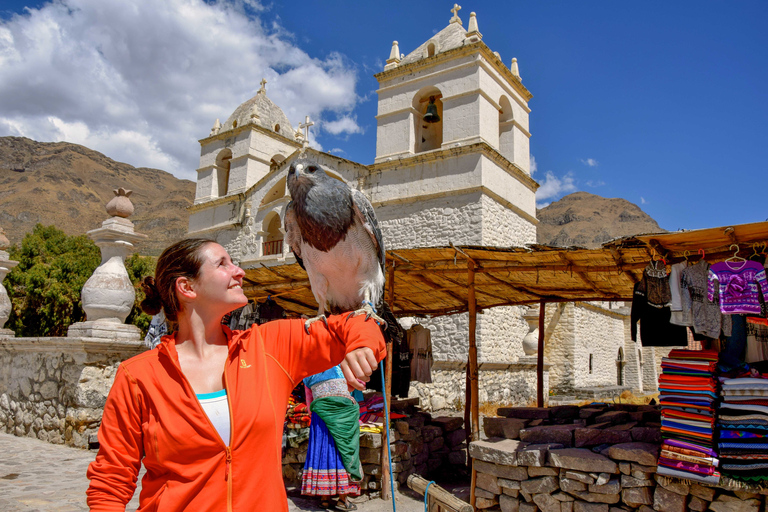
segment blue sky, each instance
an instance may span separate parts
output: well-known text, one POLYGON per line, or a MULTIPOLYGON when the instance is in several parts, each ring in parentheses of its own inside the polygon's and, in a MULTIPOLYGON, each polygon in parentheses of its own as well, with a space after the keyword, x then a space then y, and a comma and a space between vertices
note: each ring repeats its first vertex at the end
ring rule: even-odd
MULTIPOLYGON (((38 140, 72 140, 136 166, 154 166, 192 180, 199 155, 198 139, 205 137, 217 116, 223 121, 238 105, 254 94, 263 75, 268 78, 268 95, 285 110, 294 126, 308 114, 316 121, 315 145, 361 163, 372 163, 375 152, 377 83, 372 74, 381 71, 394 39, 407 54, 449 23, 453 2, 360 2, 344 1, 259 3, 249 0, 235 2, 62 0, 57 4, 5 1, 0 12, 0 135, 25 135, 38 140)), ((534 178, 542 184, 539 202, 544 205, 576 190, 635 202, 666 230, 691 229, 768 220, 768 144, 765 140, 768 117, 768 1, 583 2, 553 1, 463 2, 459 15, 466 23, 474 10, 484 42, 507 63, 517 56, 524 85, 532 92, 530 123, 532 155, 536 163, 534 178)))

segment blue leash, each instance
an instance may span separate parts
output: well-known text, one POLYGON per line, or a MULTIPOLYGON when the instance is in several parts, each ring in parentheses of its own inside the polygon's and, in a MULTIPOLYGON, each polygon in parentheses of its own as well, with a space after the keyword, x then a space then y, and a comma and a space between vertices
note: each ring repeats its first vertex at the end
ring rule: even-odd
POLYGON ((436 483, 433 481, 431 481, 427 484, 424 495, 424 500, 425 512, 428 512, 428 491, 429 487, 432 483, 436 483))
MULTIPOLYGON (((383 392, 382 395, 384 399, 384 407, 385 419, 384 428, 386 429, 387 447, 388 458, 389 466, 390 486, 393 510, 393 512, 396 512, 394 482, 392 468, 392 463, 390 439, 390 426, 389 415, 387 405, 387 401, 386 392, 383 392)), ((385 388, 384 364, 380 364, 379 367, 381 371, 382 387, 383 391, 385 388)), ((383 487, 383 481, 382 483, 382 489, 383 487)))

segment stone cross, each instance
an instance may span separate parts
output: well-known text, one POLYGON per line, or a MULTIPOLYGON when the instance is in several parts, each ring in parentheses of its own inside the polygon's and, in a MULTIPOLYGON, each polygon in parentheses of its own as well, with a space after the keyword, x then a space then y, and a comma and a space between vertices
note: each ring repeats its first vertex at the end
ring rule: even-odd
POLYGON ((309 116, 305 116, 305 121, 304 123, 300 123, 299 128, 304 130, 304 140, 305 144, 309 144, 309 128, 314 125, 314 122, 311 122, 309 116))
POLYGON ((261 79, 260 86, 261 86, 258 92, 260 93, 265 92, 266 92, 266 84, 268 83, 266 79, 264 78, 261 79))
POLYGON ((461 24, 462 23, 459 17, 458 16, 458 11, 461 10, 461 6, 457 5, 459 4, 454 4, 453 8, 451 10, 452 14, 453 12, 453 17, 451 18, 450 23, 457 23, 461 24))

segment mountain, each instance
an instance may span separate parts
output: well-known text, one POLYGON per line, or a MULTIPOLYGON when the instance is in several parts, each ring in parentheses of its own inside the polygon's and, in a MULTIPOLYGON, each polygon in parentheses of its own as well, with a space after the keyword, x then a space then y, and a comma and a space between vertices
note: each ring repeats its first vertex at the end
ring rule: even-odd
POLYGON ((648 233, 664 232, 655 221, 635 204, 620 198, 606 198, 585 192, 575 192, 537 211, 539 222, 536 241, 540 244, 564 247, 571 246, 579 246, 589 248, 595 248, 607 241, 618 237, 648 233))
POLYGON ((139 168, 112 160, 102 154, 82 146, 65 142, 45 143, 19 137, 0 137, 0 223, 11 243, 18 244, 36 223, 55 226, 70 235, 78 235, 99 227, 109 217, 105 209, 106 204, 114 195, 113 190, 121 187, 134 191, 130 197, 136 210, 130 218, 137 232, 148 235, 147 241, 137 243, 137 251, 144 255, 157 255, 169 244, 183 237, 187 233, 189 215, 186 209, 193 203, 196 183, 188 180, 180 180, 165 171, 148 168, 139 168))

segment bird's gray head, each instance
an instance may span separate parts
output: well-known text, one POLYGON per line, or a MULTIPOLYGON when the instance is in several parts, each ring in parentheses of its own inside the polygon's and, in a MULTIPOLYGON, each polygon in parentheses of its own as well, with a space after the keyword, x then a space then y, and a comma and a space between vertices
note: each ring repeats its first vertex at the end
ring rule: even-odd
POLYGON ((289 190, 292 196, 300 189, 306 191, 316 185, 336 180, 330 177, 320 165, 312 160, 305 158, 300 158, 291 164, 288 171, 287 184, 289 190))

